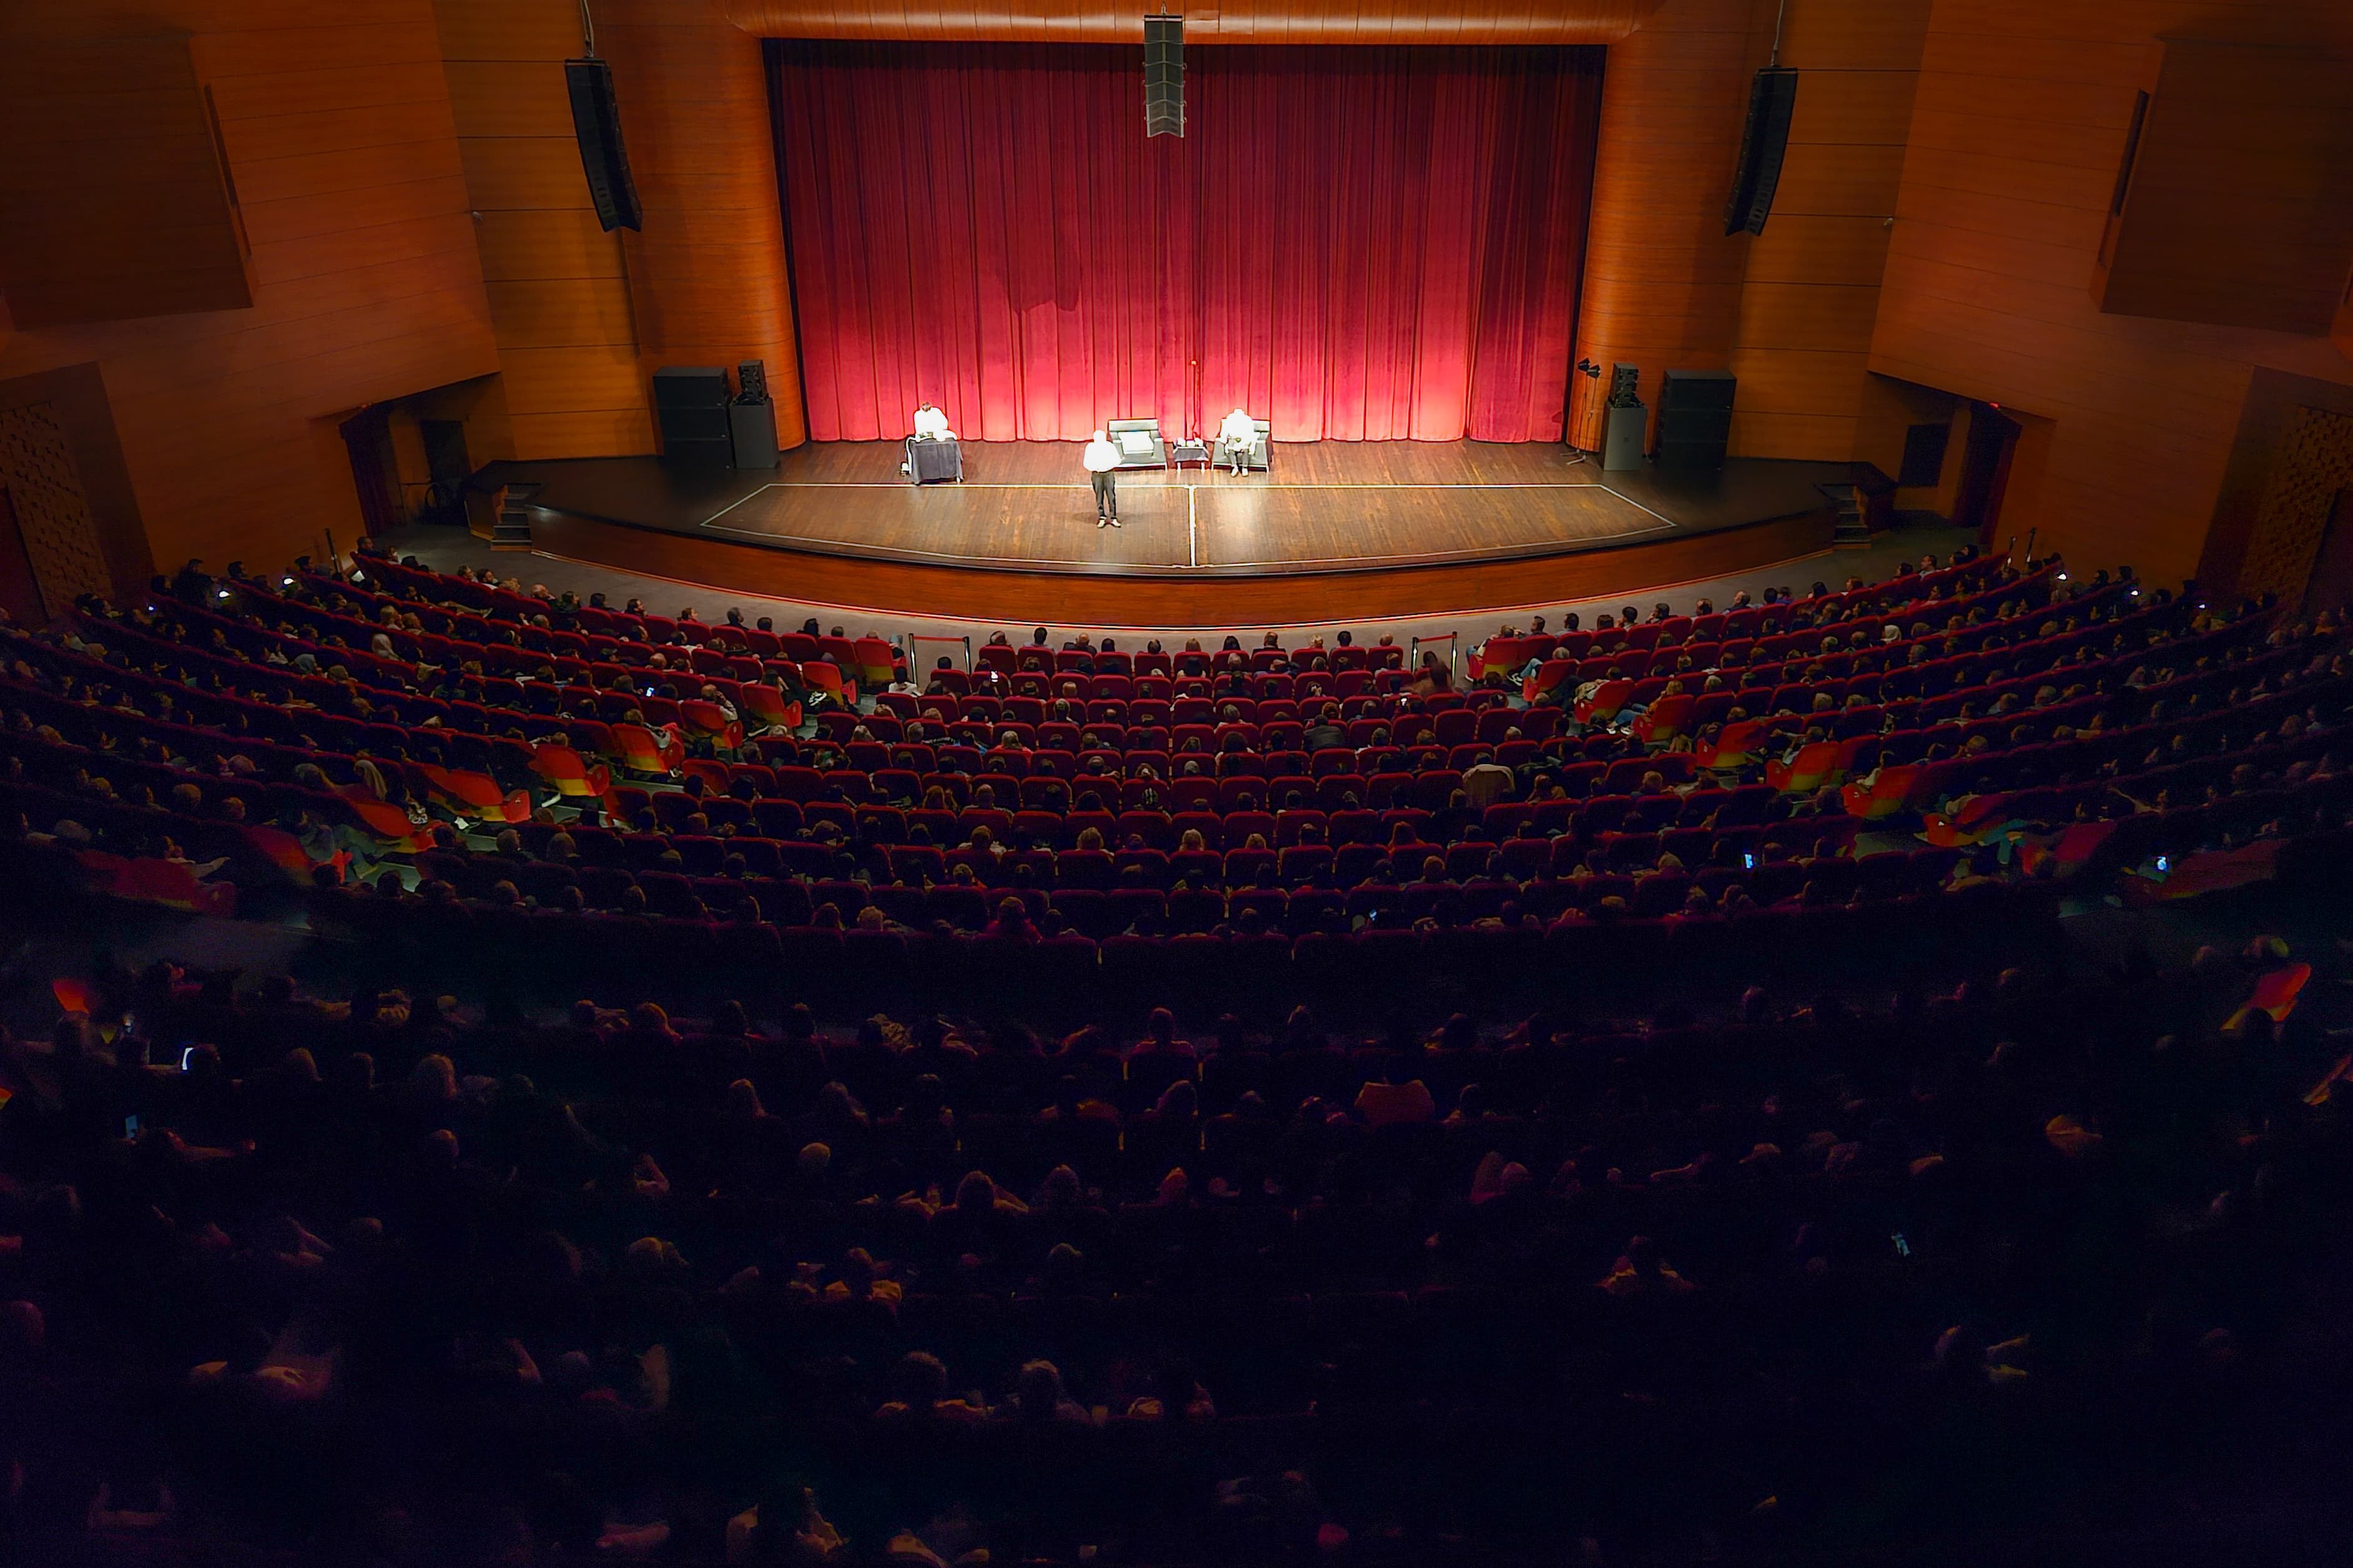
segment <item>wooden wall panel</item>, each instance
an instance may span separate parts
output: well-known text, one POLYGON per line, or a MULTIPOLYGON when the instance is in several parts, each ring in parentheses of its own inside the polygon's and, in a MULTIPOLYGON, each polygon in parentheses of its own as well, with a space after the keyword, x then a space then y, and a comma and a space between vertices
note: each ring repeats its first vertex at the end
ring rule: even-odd
MULTIPOLYGON (((475 459, 638 455, 656 449, 648 384, 638 374, 638 337, 619 235, 604 233, 596 217, 574 131, 562 64, 584 47, 576 0, 434 0, 440 25, 443 71, 459 135, 457 141, 496 334, 512 449, 470 453, 475 459)), ((624 137, 633 152, 635 140, 625 111, 624 137)))
POLYGON ((637 355, 628 343, 516 349, 505 351, 501 357, 512 416, 544 412, 575 413, 608 411, 628 406, 623 399, 638 382, 637 355))
POLYGON ((180 33, 144 33, 120 37, 12 39, 0 49, 0 282, 13 297, 15 319, 27 327, 112 321, 197 310, 240 309, 252 304, 245 241, 189 40, 180 33))
POLYGON ((795 446, 807 438, 761 41, 733 25, 714 0, 608 0, 596 12, 598 47, 612 63, 622 122, 645 219, 644 231, 623 241, 644 375, 663 364, 731 364, 754 358, 765 361, 781 443, 795 446))
POLYGON ((1797 284, 1845 284, 1876 288, 1883 271, 1891 232, 1881 218, 1869 216, 1812 216, 1776 213, 1764 234, 1752 238, 1746 271, 1746 285, 1797 284))
MULTIPOLYGON (((296 74, 246 74, 215 77, 208 83, 224 121, 311 113, 332 113, 385 105, 411 106, 432 101, 443 92, 437 62, 427 59, 385 60, 362 65, 314 68, 296 74)), ((239 66, 250 68, 250 58, 238 58, 239 66)))
POLYGON ((628 290, 623 279, 610 278, 537 279, 521 282, 493 281, 486 283, 497 337, 502 350, 560 347, 584 342, 626 342, 632 330, 628 290))
POLYGON ((1916 82, 1916 69, 1831 69, 1816 63, 1793 108, 1790 143, 1806 146, 1841 144, 1873 146, 1902 145, 1910 121, 1916 82))
MULTIPOLYGON (((331 426, 350 408, 489 374, 497 364, 429 0, 340 0, 332 8, 290 0, 146 0, 142 25, 185 30, 200 76, 210 84, 252 251, 253 306, 122 323, 14 331, 0 339, 0 377, 94 363, 102 377, 133 492, 157 561, 242 558, 258 565, 317 549, 326 529, 346 548, 358 532, 357 501, 331 426)), ((68 35, 93 22, 87 0, 17 0, 0 25, 68 35)))
POLYGON ((483 213, 569 208, 594 212, 577 143, 569 132, 563 136, 466 136, 460 142, 464 173, 470 191, 483 213))
POLYGON ((651 446, 652 430, 649 416, 643 411, 626 408, 579 412, 550 411, 512 417, 512 445, 519 450, 581 451, 625 451, 633 447, 641 448, 651 446))
POLYGON ((623 278, 626 270, 617 242, 601 229, 592 209, 585 208, 483 212, 475 228, 486 279, 494 281, 534 279, 623 278))
POLYGON ((1599 445, 1599 408, 1612 362, 1638 363, 1643 401, 1655 410, 1659 385, 1666 369, 1725 369, 1732 348, 1748 240, 1721 236, 1721 211, 1733 173, 1752 64, 1752 0, 1667 0, 1637 33, 1610 47, 1608 58, 1577 351, 1603 368, 1602 379, 1572 376, 1571 437, 1588 448, 1599 445))
POLYGON ((463 137, 546 137, 551 127, 570 125, 568 95, 563 72, 545 69, 546 60, 471 60, 446 59, 443 68, 455 115, 463 137))
MULTIPOLYGON (((1858 458, 1866 366, 1913 109, 1930 0, 1803 0, 1790 8, 1779 58, 1800 72, 1789 142, 1771 216, 1749 253, 1731 364, 1740 380, 1731 450, 1738 456, 1841 459, 1858 458)), ((1768 48, 1777 7, 1761 4, 1754 15, 1758 36, 1768 48)))
MULTIPOLYGON (((1788 458, 1811 460, 1810 455, 1826 451, 1846 451, 1854 446, 1859 423, 1854 417, 1816 414, 1767 412, 1747 406, 1744 405, 1736 411, 1733 426, 1733 448, 1747 455, 1767 458, 1788 458)), ((1736 368, 1742 363, 1736 355, 1736 368)))
POLYGON ((1873 370, 2051 420, 2047 464, 2038 490, 2006 500, 2001 529, 2022 534, 2031 525, 2087 565, 2130 562, 2155 579, 2179 578, 2195 572, 2217 500, 2240 405, 2258 366, 2337 382, 2353 381, 2353 368, 2326 338, 2101 314, 2088 290, 2133 100, 2160 33, 2238 21, 2288 30, 2342 51, 2353 43, 2353 8, 2324 4, 2232 4, 2227 0, 1936 0, 1924 50, 1919 101, 1870 359, 1873 370))
POLYGON ((2122 211, 2109 225, 2094 284, 2104 310, 2317 335, 2329 330, 2353 270, 2353 58, 2339 59, 2311 47, 2252 45, 2176 36, 2167 38, 2122 211))
POLYGON ((459 4, 436 5, 441 58, 458 62, 533 62, 579 57, 583 43, 578 4, 545 5, 541 0, 464 0, 459 4))

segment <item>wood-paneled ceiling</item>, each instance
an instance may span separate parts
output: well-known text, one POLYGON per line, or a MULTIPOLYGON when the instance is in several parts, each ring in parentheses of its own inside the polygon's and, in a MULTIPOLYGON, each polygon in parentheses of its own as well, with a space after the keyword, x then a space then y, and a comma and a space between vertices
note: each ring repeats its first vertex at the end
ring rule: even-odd
MULTIPOLYGON (((1184 14, 1189 43, 1553 45, 1609 44, 1624 38, 1658 8, 1662 0, 1265 0, 1230 5, 1167 5, 1184 14)), ((998 42, 1141 42, 1143 16, 1152 3, 1106 10, 1100 0, 1001 0, 994 5, 946 0, 923 7, 863 3, 860 0, 712 0, 737 26, 758 37, 998 42)))

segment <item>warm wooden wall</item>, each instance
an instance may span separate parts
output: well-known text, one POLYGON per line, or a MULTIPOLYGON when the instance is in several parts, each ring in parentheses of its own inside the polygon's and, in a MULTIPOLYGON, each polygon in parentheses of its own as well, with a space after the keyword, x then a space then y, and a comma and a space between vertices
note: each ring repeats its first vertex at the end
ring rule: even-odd
POLYGON ((2102 309, 2111 312, 2317 335, 2327 332, 2343 300, 2353 261, 2353 63, 2300 42, 2269 42, 2235 37, 2226 25, 2219 37, 2170 36, 2160 42, 2161 59, 2119 210, 2107 227, 2098 293, 2102 309))
POLYGON ((729 22, 715 0, 604 0, 596 8, 597 48, 612 63, 624 136, 644 215, 644 230, 623 239, 642 374, 663 364, 732 365, 754 357, 765 361, 781 444, 795 446, 807 438, 761 41, 729 22))
MULTIPOLYGON (((0 378, 92 362, 100 366, 141 514, 157 560, 242 558, 259 565, 311 549, 328 527, 346 547, 356 531, 357 502, 332 417, 358 405, 498 370, 430 0, 147 0, 141 24, 188 30, 201 77, 211 84, 252 250, 253 308, 101 325, 15 331, 0 336, 0 378)), ((0 27, 72 31, 109 8, 88 0, 13 0, 0 27)))
MULTIPOLYGON (((1749 244, 1731 361, 1740 384, 1730 450, 1736 456, 1814 458, 1859 458, 1866 370, 1931 0, 1789 0, 1779 62, 1800 72, 1786 159, 1767 230, 1749 244)), ((1768 55, 1778 0, 1759 0, 1752 14, 1752 57, 1768 55)))
POLYGON ((1598 446, 1589 412, 1606 391, 1610 363, 1624 360, 1641 365, 1642 399, 1655 413, 1660 380, 1667 368, 1723 369, 1728 364, 1750 239, 1722 236, 1722 211, 1734 172, 1751 66, 1752 0, 1667 0, 1639 31, 1609 48, 1577 353, 1600 365, 1601 379, 1572 375, 1571 430, 1582 445, 1598 446))
POLYGON ((16 321, 29 328, 246 307, 252 303, 242 234, 188 38, 184 34, 144 32, 93 37, 14 37, 0 58, 0 275, 16 321))
POLYGON ((2337 382, 2353 381, 2353 364, 2327 339, 2101 314, 2089 289, 2134 99, 2158 34, 2241 16, 2348 46, 2353 6, 2207 0, 1936 0, 1930 18, 1870 364, 1876 371, 2014 408, 2052 421, 2041 479, 2022 496, 2015 480, 2001 527, 2022 534, 2031 524, 2087 564, 2130 562, 2156 579, 2195 572, 2252 375, 2259 365, 2337 382))
POLYGON ((496 339, 511 436, 506 449, 473 452, 477 462, 498 457, 533 458, 641 454, 655 450, 647 381, 641 374, 620 236, 601 230, 589 197, 566 96, 563 62, 583 52, 578 0, 434 0, 442 55, 496 339))

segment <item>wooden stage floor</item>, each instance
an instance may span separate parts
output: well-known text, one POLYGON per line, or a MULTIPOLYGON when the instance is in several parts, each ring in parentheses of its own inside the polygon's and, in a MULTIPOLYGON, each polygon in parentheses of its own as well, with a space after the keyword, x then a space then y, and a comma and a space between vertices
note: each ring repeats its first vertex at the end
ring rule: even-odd
POLYGON ((959 613, 1067 595, 1105 612, 1155 610, 1208 624, 1338 604, 1372 608, 1535 599, 1591 583, 1662 584, 1790 558, 1829 545, 1830 505, 1820 486, 1849 477, 1848 464, 1735 458, 1718 474, 1606 473, 1560 445, 1463 443, 1277 443, 1271 472, 1236 476, 1201 468, 1123 471, 1118 478, 1122 529, 1097 529, 1077 443, 966 443, 964 482, 914 487, 900 477, 901 443, 811 443, 784 454, 776 470, 677 471, 650 457, 495 463, 478 482, 529 487, 535 549, 723 587, 784 584, 832 603, 959 613))
POLYGON ((914 487, 898 476, 899 443, 813 443, 786 453, 777 470, 682 476, 649 458, 508 464, 508 479, 543 483, 533 503, 548 510, 675 531, 693 531, 749 544, 923 563, 1096 574, 1290 574, 1411 567, 1613 547, 1680 531, 1703 531, 1821 509, 1820 479, 1843 477, 1841 464, 1733 464, 1723 476, 1662 478, 1649 470, 1607 475, 1562 447, 1533 443, 1278 443, 1271 472, 1237 476, 1199 468, 1122 471, 1118 478, 1122 529, 1097 530, 1076 443, 967 443, 965 482, 914 487))

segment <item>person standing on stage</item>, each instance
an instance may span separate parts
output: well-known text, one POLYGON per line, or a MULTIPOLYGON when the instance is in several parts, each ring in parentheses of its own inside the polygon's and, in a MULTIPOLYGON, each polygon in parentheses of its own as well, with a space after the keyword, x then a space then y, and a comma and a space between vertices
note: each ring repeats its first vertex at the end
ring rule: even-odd
POLYGON ((1221 421, 1219 438, 1219 450, 1230 462, 1230 472, 1238 476, 1245 471, 1256 435, 1255 423, 1243 408, 1237 406, 1221 421))
POLYGON ((1103 429, 1093 430, 1082 455, 1082 464, 1089 473, 1098 512, 1098 527, 1119 527, 1114 472, 1121 460, 1119 450, 1108 438, 1103 429))

